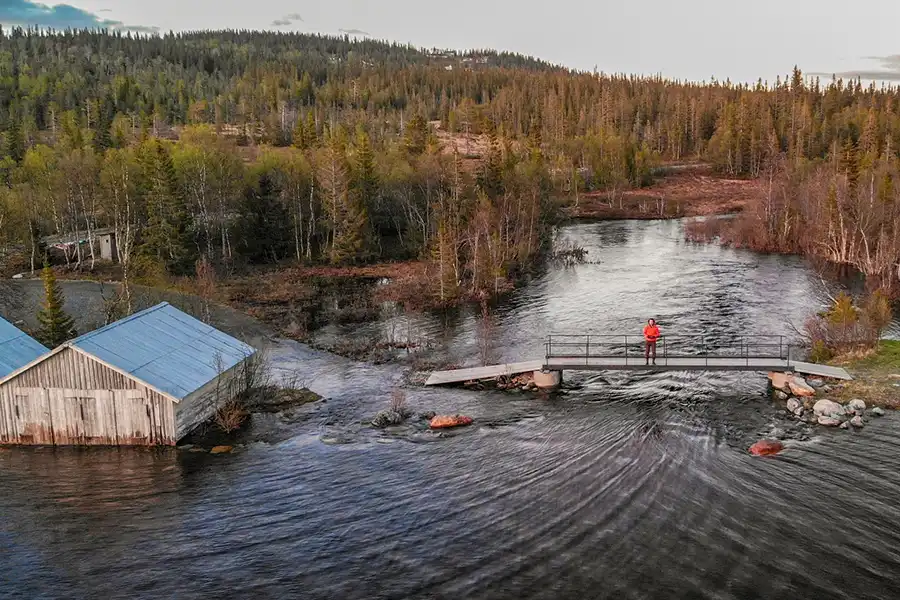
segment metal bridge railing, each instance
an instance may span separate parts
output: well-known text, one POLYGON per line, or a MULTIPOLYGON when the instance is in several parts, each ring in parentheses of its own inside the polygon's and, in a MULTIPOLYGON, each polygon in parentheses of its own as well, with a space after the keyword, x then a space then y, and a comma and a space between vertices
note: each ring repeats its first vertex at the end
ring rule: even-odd
MULTIPOLYGON (((785 336, 726 336, 688 335, 684 336, 661 336, 657 343, 657 360, 665 361, 670 358, 700 358, 713 359, 724 358, 743 359, 748 366, 751 359, 773 359, 791 361, 791 346, 785 336)), ((627 365, 632 358, 636 364, 639 358, 643 362, 646 343, 642 335, 598 335, 592 334, 570 335, 557 334, 548 336, 545 342, 545 363, 551 359, 584 359, 587 365, 590 359, 624 358, 627 365)))

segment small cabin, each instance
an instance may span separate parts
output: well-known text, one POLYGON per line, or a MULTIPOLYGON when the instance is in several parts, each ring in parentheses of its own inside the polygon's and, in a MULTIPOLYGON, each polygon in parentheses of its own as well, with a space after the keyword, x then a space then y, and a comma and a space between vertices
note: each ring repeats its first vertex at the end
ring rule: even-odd
POLYGON ((43 354, 0 378, 0 445, 113 445, 170 446, 212 417, 221 404, 233 396, 247 362, 256 352, 252 347, 194 318, 165 302, 70 341, 52 351, 43 354))

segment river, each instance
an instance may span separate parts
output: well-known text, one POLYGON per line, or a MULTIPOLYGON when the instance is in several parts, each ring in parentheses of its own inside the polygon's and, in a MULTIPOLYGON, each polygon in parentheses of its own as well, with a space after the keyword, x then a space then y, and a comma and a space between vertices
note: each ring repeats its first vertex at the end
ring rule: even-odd
MULTIPOLYGON (((875 420, 860 432, 827 431, 794 424, 765 397, 765 374, 690 374, 585 373, 568 375, 564 393, 550 397, 406 386, 412 409, 470 414, 477 424, 439 439, 418 430, 378 432, 364 425, 404 380, 402 367, 359 364, 282 340, 268 350, 278 376, 303 380, 328 401, 287 416, 267 416, 254 424, 241 451, 227 456, 140 450, 0 450, 0 598, 502 598, 888 598, 900 596, 900 583, 892 571, 900 560, 900 473, 895 464, 898 422, 894 415, 875 420), (788 438, 786 452, 764 460, 747 455, 748 444, 778 432, 788 438)), ((551 268, 498 306, 487 323, 477 310, 394 318, 370 325, 326 328, 321 336, 366 335, 387 330, 434 342, 434 355, 458 363, 538 358, 547 332, 638 331, 647 317, 656 317, 667 334, 701 331, 721 339, 741 333, 786 333, 825 301, 820 279, 802 260, 686 243, 679 221, 573 224, 560 233, 589 250, 587 264, 551 268)))

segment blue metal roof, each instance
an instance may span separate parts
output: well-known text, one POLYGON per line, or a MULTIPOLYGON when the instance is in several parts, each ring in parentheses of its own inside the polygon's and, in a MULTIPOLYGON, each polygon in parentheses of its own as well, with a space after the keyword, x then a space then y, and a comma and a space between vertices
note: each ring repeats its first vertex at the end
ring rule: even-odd
POLYGON ((0 317, 0 378, 5 377, 11 373, 32 362, 49 351, 48 349, 4 319, 0 317))
POLYGON ((165 302, 72 340, 70 344, 178 399, 184 398, 254 353, 252 347, 207 325, 165 302))

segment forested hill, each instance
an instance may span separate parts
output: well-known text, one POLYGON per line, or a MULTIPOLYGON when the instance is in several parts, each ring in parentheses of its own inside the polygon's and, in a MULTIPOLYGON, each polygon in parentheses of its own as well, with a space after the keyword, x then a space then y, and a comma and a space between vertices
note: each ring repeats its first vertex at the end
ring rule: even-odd
POLYGON ((35 30, 12 29, 0 33, 0 67, 2 74, 2 102, 0 115, 5 121, 12 114, 43 130, 55 110, 84 109, 89 101, 106 102, 105 111, 155 113, 171 124, 183 124, 200 116, 190 110, 198 101, 221 107, 225 114, 219 116, 233 123, 241 116, 231 104, 243 104, 258 116, 268 108, 276 109, 280 100, 292 105, 311 103, 319 91, 328 105, 343 105, 347 99, 336 85, 351 80, 370 82, 352 101, 358 105, 363 101, 385 109, 403 108, 426 91, 419 82, 398 78, 394 87, 385 83, 406 68, 419 75, 430 70, 484 71, 497 68, 565 72, 545 62, 515 54, 481 51, 426 50, 394 43, 307 34, 251 31, 209 31, 151 36, 134 36, 117 32, 71 31, 43 34, 35 30))
POLYGON ((15 28, 0 37, 0 256, 25 247, 31 265, 41 260, 43 235, 71 237, 100 228, 115 228, 124 264, 133 251, 146 273, 156 266, 178 276, 192 272, 200 257, 219 264, 295 261, 340 263, 415 257, 434 262, 440 299, 501 289, 507 276, 528 265, 550 242, 558 199, 593 191, 613 202, 628 188, 648 185, 655 163, 705 160, 729 178, 770 174, 767 199, 736 241, 758 248, 818 254, 884 279, 900 270, 900 93, 854 82, 809 80, 799 70, 768 85, 693 84, 648 77, 611 76, 572 71, 520 56, 489 52, 451 53, 378 42, 296 34, 230 31, 139 37, 107 32, 43 33, 15 28))

